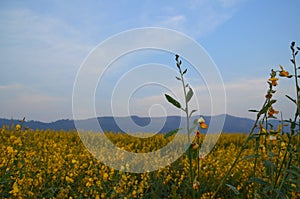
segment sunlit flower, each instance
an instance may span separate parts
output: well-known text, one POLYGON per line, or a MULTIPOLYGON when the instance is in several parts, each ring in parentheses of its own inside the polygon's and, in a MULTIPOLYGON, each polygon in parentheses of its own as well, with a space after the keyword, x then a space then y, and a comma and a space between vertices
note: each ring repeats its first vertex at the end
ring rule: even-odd
POLYGON ((200 117, 198 121, 199 124, 202 129, 204 129, 208 128, 207 123, 206 125, 205 121, 203 117, 200 117))
POLYGON ((278 114, 280 112, 272 108, 274 107, 271 106, 268 111, 268 116, 270 117, 274 117, 274 114, 278 114))
POLYGON ((109 175, 106 173, 103 174, 103 179, 106 181, 108 179, 109 175))
POLYGON ((7 148, 8 153, 13 153, 14 151, 13 147, 9 146, 7 148))
POLYGON ((280 65, 281 70, 279 74, 279 76, 284 77, 288 77, 289 76, 289 72, 285 70, 284 70, 283 66, 280 65))
POLYGON ((273 86, 277 86, 278 85, 277 80, 278 82, 278 78, 274 77, 270 78, 269 79, 269 80, 273 86))
POLYGON ((19 124, 16 125, 16 130, 20 130, 21 129, 21 125, 19 124))
POLYGON ((16 181, 15 183, 14 181, 13 188, 9 193, 13 194, 15 197, 19 191, 18 185, 16 181))
POLYGON ((68 176, 66 176, 65 179, 68 183, 73 183, 75 181, 73 179, 68 176))
POLYGON ((194 181, 193 185, 193 189, 196 190, 197 190, 200 184, 198 181, 194 181))

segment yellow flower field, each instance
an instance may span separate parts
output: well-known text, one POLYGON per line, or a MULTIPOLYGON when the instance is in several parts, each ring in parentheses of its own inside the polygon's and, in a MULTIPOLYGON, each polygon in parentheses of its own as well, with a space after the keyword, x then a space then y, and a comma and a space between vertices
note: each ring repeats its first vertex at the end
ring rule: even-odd
MULTIPOLYGON (((0 155, 1 159, 0 166, 0 197, 3 198, 190 198, 190 191, 188 173, 189 169, 188 158, 184 155, 171 165, 157 171, 138 174, 133 174, 115 170, 106 166, 92 156, 85 148, 76 132, 55 131, 47 130, 20 130, 20 128, 10 128, 5 126, 1 128, 0 137, 1 142, 0 155)), ((200 159, 200 176, 197 194, 198 198, 210 198, 214 192, 216 187, 230 166, 246 137, 244 134, 223 134, 211 153, 207 156, 200 159)), ((247 189, 249 198, 251 194, 251 184, 247 185, 244 184, 253 168, 253 164, 250 158, 239 162, 230 178, 230 184, 236 186, 238 190, 247 189)), ((143 150, 143 143, 139 139, 133 138, 120 134, 111 133, 106 134, 117 146, 118 144, 126 150, 140 152, 143 150), (124 145, 124 140, 129 143, 124 145)), ((152 150, 157 150, 166 144, 173 137, 166 138, 162 135, 156 135, 148 140, 147 146, 152 150)), ((219 193, 219 197, 224 198, 235 198, 234 193, 227 187, 223 187, 219 193)), ((263 167, 257 169, 257 173, 263 173, 263 167)), ((245 152, 251 154, 252 150, 250 146, 245 152)), ((200 140, 203 140, 204 135, 200 135, 200 140)), ((113 158, 122 158, 120 157, 110 157, 113 158)))

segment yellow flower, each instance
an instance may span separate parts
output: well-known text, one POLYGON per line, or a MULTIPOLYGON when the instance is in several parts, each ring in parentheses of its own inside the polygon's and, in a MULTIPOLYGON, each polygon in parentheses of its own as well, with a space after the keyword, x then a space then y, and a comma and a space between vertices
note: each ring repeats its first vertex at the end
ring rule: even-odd
POLYGON ((289 72, 285 70, 284 70, 283 66, 280 65, 281 70, 279 74, 279 76, 284 77, 288 77, 289 76, 289 72))
POLYGON ((9 146, 7 148, 8 153, 13 153, 14 151, 13 147, 9 146))
POLYGON ((268 111, 268 116, 270 117, 274 117, 274 114, 278 114, 280 112, 272 108, 274 107, 271 106, 268 111))
POLYGON ((19 124, 16 125, 16 130, 20 130, 21 129, 21 125, 19 124))
POLYGON ((15 197, 19 191, 17 182, 14 182, 13 187, 13 188, 9 193, 13 194, 15 197))
POLYGON ((20 137, 19 137, 15 140, 14 140, 13 144, 16 145, 22 146, 22 142, 20 137))
POLYGON ((108 179, 109 175, 106 173, 103 174, 103 179, 106 181, 108 179))
POLYGON ((68 176, 65 177, 65 178, 68 183, 73 183, 75 181, 73 179, 68 176))
POLYGON ((198 121, 199 124, 202 129, 204 129, 208 128, 207 123, 206 125, 205 121, 203 117, 200 117, 198 121))
POLYGON ((278 82, 278 78, 273 77, 268 79, 270 80, 268 81, 271 81, 271 83, 273 86, 277 86, 278 85, 277 80, 278 82))

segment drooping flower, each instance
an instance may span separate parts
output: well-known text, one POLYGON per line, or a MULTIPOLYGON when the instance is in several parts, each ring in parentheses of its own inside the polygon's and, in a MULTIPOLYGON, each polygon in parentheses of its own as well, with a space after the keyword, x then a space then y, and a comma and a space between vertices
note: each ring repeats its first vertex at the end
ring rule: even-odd
POLYGON ((283 66, 280 65, 281 70, 279 74, 279 76, 284 77, 289 77, 289 72, 285 70, 284 70, 283 66))
POLYGON ((208 126, 205 122, 204 118, 202 117, 200 117, 198 121, 198 122, 200 126, 200 128, 204 129, 208 128, 208 126))
POLYGON ((269 78, 269 80, 273 86, 277 86, 278 85, 277 80, 278 82, 278 78, 274 77, 270 77, 272 78, 269 78))
POLYGON ((271 106, 268 111, 268 116, 270 117, 274 117, 274 114, 278 114, 280 112, 276 110, 271 106))

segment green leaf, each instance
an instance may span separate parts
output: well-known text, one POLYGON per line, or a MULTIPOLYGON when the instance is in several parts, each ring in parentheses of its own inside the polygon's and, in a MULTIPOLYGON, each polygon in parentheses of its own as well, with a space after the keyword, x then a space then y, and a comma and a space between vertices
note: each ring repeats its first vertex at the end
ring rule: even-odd
POLYGON ((291 169, 287 169, 286 171, 291 174, 300 179, 300 173, 296 171, 291 169))
POLYGON ((182 79, 176 76, 177 81, 178 80, 180 80, 182 79))
POLYGON ((266 170, 267 175, 269 176, 273 176, 274 174, 274 170, 275 166, 274 163, 268 160, 265 160, 264 162, 264 166, 266 170))
POLYGON ((164 138, 167 138, 177 133, 178 131, 182 129, 183 128, 180 128, 170 131, 164 135, 164 138))
POLYGON ((237 188, 229 184, 226 184, 226 186, 227 186, 237 195, 241 194, 240 193, 237 188))
POLYGON ((167 94, 165 94, 165 96, 168 101, 169 102, 175 106, 175 107, 180 108, 181 108, 181 104, 176 100, 167 94))
POLYGON ((189 102, 193 95, 193 89, 192 91, 191 87, 189 87, 189 90, 186 97, 187 98, 187 102, 189 102))
POLYGON ((185 74, 187 71, 187 69, 185 69, 182 74, 185 74))
POLYGON ((255 110, 252 109, 247 111, 251 112, 258 112, 260 111, 256 110, 255 110))
POLYGON ((251 154, 253 155, 248 155, 243 158, 242 160, 245 160, 255 158, 261 156, 258 154, 251 154))
POLYGON ((251 178, 250 177, 249 182, 259 183, 257 184, 266 185, 270 185, 270 183, 260 178, 254 177, 255 178, 251 178))

